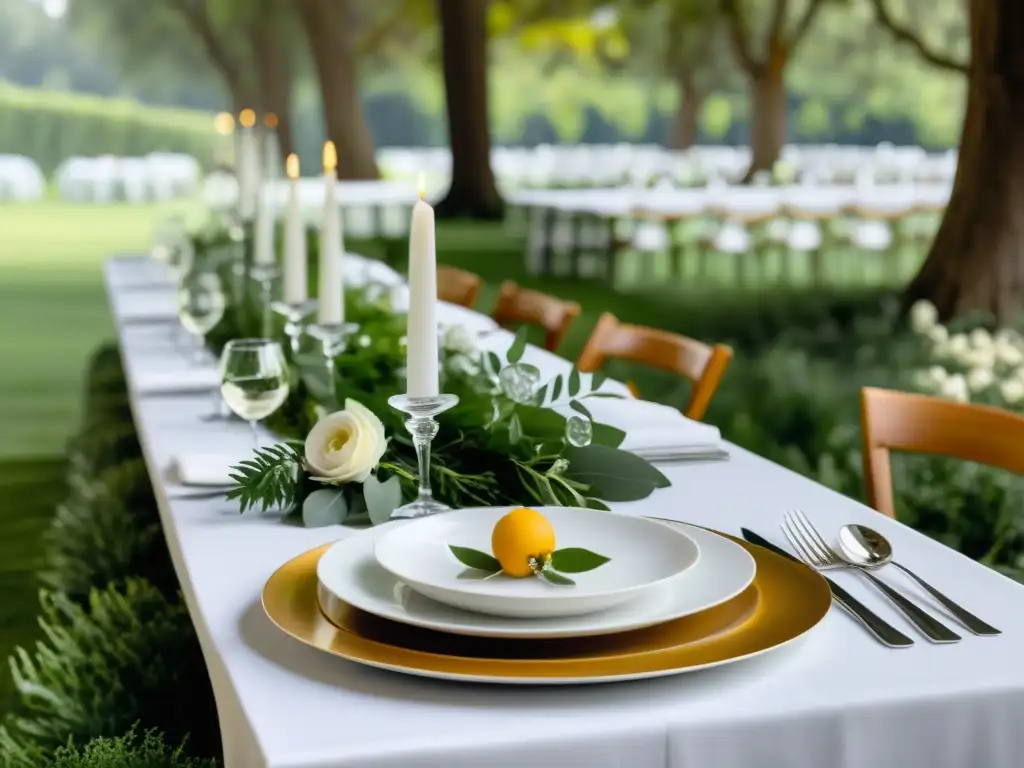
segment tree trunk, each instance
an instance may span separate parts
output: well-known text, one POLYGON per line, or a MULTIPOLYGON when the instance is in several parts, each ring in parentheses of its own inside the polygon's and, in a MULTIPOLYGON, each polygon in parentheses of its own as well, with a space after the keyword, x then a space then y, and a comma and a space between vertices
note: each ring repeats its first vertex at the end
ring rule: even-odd
POLYGON ((751 163, 741 183, 749 183, 757 172, 765 170, 771 171, 779 157, 786 138, 787 120, 787 97, 784 80, 784 72, 788 54, 779 43, 773 43, 768 61, 751 75, 752 114, 750 123, 751 163))
POLYGON ((673 127, 671 141, 671 147, 676 150, 687 150, 695 144, 698 131, 698 120, 705 95, 698 89, 691 73, 687 71, 679 74, 678 78, 680 101, 673 127))
POLYGON ((380 175, 375 160, 373 143, 358 89, 358 76, 354 54, 355 20, 348 0, 301 0, 295 4, 310 43, 310 49, 320 85, 327 136, 335 144, 338 154, 338 177, 350 179, 378 179, 380 175))
POLYGON ((1002 321, 1019 311, 1024 285, 1024 137, 1019 128, 1024 120, 1024 51, 1019 42, 1019 30, 1024 28, 1024 5, 1018 0, 971 0, 969 4, 971 43, 971 63, 968 77, 969 91, 959 150, 959 161, 951 195, 944 217, 924 265, 903 294, 906 306, 921 298, 933 302, 944 320, 976 309, 990 312, 1002 321))
POLYGON ((277 118, 276 132, 281 153, 283 159, 295 151, 294 136, 291 117, 292 80, 291 63, 281 40, 281 20, 273 17, 258 22, 253 37, 253 51, 261 99, 261 106, 265 112, 273 113, 277 118))
POLYGON ((496 187, 490 160, 491 145, 489 130, 487 93, 487 72, 488 68, 486 19, 488 3, 484 0, 438 0, 442 42, 442 60, 452 161, 451 185, 446 196, 436 207, 438 217, 464 217, 480 219, 499 219, 503 211, 503 202, 496 187))

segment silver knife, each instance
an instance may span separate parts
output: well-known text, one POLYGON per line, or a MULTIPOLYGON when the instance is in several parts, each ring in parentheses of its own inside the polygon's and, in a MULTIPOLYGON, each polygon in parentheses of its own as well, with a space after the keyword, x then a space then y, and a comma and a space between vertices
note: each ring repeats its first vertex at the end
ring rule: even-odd
MULTIPOLYGON (((835 602, 843 608, 883 644, 893 648, 905 648, 914 645, 914 641, 873 612, 830 578, 824 577, 830 588, 835 602)), ((796 562, 802 562, 792 555, 749 529, 741 528, 741 532, 744 539, 796 562)))

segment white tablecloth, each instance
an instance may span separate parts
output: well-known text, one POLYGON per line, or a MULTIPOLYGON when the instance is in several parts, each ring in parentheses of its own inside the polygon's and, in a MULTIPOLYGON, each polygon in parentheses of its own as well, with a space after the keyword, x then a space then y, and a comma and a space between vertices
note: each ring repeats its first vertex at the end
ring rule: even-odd
MULTIPOLYGON (((1020 586, 917 533, 819 485, 733 446, 730 462, 671 466, 665 471, 674 485, 643 501, 615 506, 630 513, 669 516, 736 533, 743 524, 780 543, 777 526, 782 510, 799 506, 829 531, 846 522, 867 522, 892 539, 899 559, 1005 632, 998 638, 976 638, 963 630, 964 642, 934 647, 921 638, 911 650, 884 649, 837 608, 801 643, 754 660, 710 671, 651 681, 575 688, 506 688, 435 682, 362 667, 307 648, 276 630, 262 612, 259 593, 275 568, 299 553, 353 533, 340 527, 309 530, 282 524, 274 515, 239 514, 234 504, 219 500, 170 497, 163 473, 174 455, 187 451, 246 452, 252 440, 246 424, 200 422, 211 406, 210 395, 140 395, 133 386, 152 367, 165 368, 174 348, 152 340, 167 329, 135 326, 119 330, 134 412, 174 563, 199 635, 215 691, 228 768, 522 768, 527 765, 650 768, 1018 768, 1024 754, 1024 591, 1020 586)), ((880 596, 852 573, 839 573, 834 578, 896 625, 914 633, 880 596)), ((566 365, 550 354, 531 350, 531 359, 550 373, 566 365)), ((113 259, 106 270, 112 286, 125 262, 113 259)), ((123 291, 111 291, 113 309, 129 298, 123 291)), ((898 574, 886 574, 891 583, 905 587, 898 574)))

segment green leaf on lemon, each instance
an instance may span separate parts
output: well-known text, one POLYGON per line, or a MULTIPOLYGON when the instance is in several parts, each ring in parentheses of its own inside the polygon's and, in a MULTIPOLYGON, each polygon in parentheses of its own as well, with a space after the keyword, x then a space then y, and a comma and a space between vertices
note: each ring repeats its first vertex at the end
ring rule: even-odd
POLYGON ((552 584, 560 586, 575 586, 575 581, 549 568, 545 568, 540 571, 540 577, 552 584))
POLYGON ((583 548, 574 547, 557 550, 552 553, 550 560, 550 566, 557 571, 568 573, 581 573, 593 570, 608 562, 611 559, 583 548))
POLYGON ((501 566, 498 560, 491 555, 471 548, 449 545, 449 548, 453 555, 464 565, 470 568, 491 572, 497 572, 501 570, 501 566))

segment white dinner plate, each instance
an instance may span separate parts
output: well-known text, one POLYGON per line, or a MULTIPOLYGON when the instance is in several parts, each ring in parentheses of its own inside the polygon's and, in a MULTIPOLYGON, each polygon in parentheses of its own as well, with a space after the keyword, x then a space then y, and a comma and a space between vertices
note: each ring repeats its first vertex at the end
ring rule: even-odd
POLYGON ((552 506, 537 508, 553 526, 557 549, 581 547, 611 559, 594 570, 572 575, 574 586, 558 586, 535 577, 513 578, 500 574, 489 578, 486 572, 466 568, 450 551, 449 545, 468 547, 490 554, 492 532, 497 522, 514 508, 465 508, 409 522, 390 531, 377 542, 374 554, 382 567, 417 592, 454 607, 486 614, 527 619, 575 616, 605 610, 643 596, 697 564, 700 549, 684 531, 668 528, 653 520, 585 508, 552 506))
POLYGON ((649 595, 607 610, 583 616, 525 620, 493 616, 465 611, 437 602, 415 592, 381 567, 374 556, 375 543, 390 530, 390 524, 353 535, 336 543, 322 555, 317 566, 319 605, 329 619, 341 608, 339 601, 380 617, 404 624, 455 634, 499 638, 556 638, 596 636, 650 627, 709 609, 726 602, 744 591, 755 578, 755 563, 750 554, 739 545, 703 528, 679 523, 671 527, 683 530, 699 547, 701 555, 696 565, 649 595))

